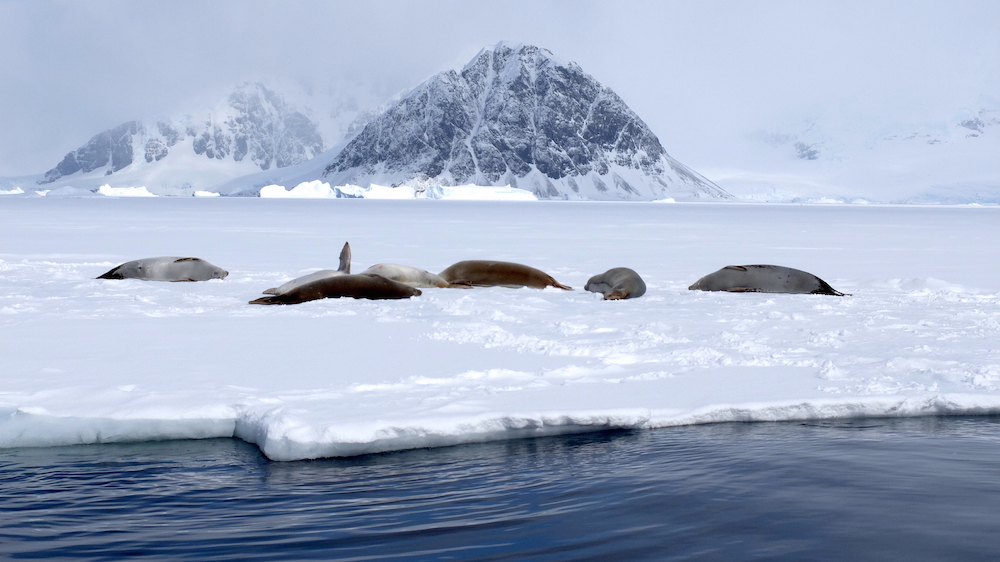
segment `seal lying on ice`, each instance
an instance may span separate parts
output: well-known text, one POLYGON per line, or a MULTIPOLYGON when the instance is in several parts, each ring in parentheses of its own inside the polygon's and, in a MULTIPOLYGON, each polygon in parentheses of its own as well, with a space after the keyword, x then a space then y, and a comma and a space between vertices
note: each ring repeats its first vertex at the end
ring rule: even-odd
POLYGON ((742 266, 727 266, 700 279, 690 286, 690 290, 744 292, 819 294, 838 296, 846 295, 836 290, 823 280, 807 272, 787 267, 771 265, 744 265, 742 266))
POLYGON ((585 286, 585 290, 597 293, 603 293, 605 300, 615 300, 641 297, 647 289, 641 277, 632 269, 623 267, 616 267, 590 278, 585 286))
POLYGON ((457 284, 448 282, 438 275, 418 268, 394 264, 375 264, 362 273, 380 275, 389 279, 414 287, 462 288, 471 288, 470 284, 457 284))
POLYGON ((223 279, 228 275, 227 271, 199 258, 191 257, 165 256, 128 261, 97 277, 97 279, 137 279, 155 281, 184 282, 202 281, 214 279, 223 279))
POLYGON ((249 304, 273 305, 284 304, 295 304, 325 298, 351 297, 357 299, 401 299, 422 295, 420 290, 378 275, 370 274, 343 274, 323 278, 300 285, 288 291, 275 295, 262 297, 249 302, 249 304))
POLYGON ((524 265, 510 262, 482 260, 467 260, 453 264, 439 274, 445 281, 455 284, 466 284, 474 286, 499 286, 516 288, 521 287, 543 288, 550 286, 572 291, 571 287, 558 283, 554 278, 540 270, 524 265))
POLYGON ((350 274, 351 258, 351 250, 348 242, 345 242, 339 258, 340 263, 337 270, 320 270, 292 280, 283 284, 279 287, 266 289, 263 294, 279 295, 290 291, 307 283, 330 277, 342 275, 346 274, 350 274))

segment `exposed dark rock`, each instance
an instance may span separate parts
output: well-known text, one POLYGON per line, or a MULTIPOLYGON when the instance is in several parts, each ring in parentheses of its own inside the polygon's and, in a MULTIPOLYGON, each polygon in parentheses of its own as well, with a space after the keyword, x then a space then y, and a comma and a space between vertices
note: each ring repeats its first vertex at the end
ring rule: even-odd
POLYGON ((574 63, 561 63, 549 51, 530 45, 500 44, 482 51, 461 72, 447 71, 432 77, 372 121, 326 167, 322 176, 337 183, 354 183, 389 178, 394 186, 414 180, 451 185, 473 183, 487 185, 520 184, 544 198, 580 197, 582 184, 590 195, 605 198, 656 198, 663 195, 664 185, 679 186, 709 197, 730 197, 726 192, 669 157, 649 127, 610 89, 602 85, 574 63), (613 169, 640 172, 628 180, 613 173, 613 169), (630 182, 638 176, 644 177, 642 191, 630 182), (522 181, 531 174, 535 179, 522 181))

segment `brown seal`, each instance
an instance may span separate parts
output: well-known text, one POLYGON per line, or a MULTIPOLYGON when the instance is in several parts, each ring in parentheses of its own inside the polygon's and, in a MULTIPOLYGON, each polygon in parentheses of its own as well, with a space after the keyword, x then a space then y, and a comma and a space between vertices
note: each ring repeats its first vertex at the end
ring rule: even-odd
POLYGON ((266 289, 263 293, 266 294, 278 295, 290 291, 299 286, 321 279, 346 274, 350 274, 351 264, 351 249, 348 242, 345 242, 339 260, 339 266, 338 270, 321 270, 289 281, 278 287, 266 289))
POLYGON ((521 264, 501 261, 479 260, 468 260, 452 264, 438 275, 446 281, 455 284, 466 284, 474 286, 499 286, 516 288, 520 287, 543 288, 550 286, 572 291, 571 287, 558 283, 553 277, 540 270, 521 264))
POLYGON ((344 274, 320 279, 298 286, 287 292, 276 295, 262 297, 249 302, 249 304, 275 305, 280 304, 295 304, 325 298, 351 297, 357 299, 370 299, 375 300, 408 298, 422 294, 420 290, 378 275, 368 274, 344 274))

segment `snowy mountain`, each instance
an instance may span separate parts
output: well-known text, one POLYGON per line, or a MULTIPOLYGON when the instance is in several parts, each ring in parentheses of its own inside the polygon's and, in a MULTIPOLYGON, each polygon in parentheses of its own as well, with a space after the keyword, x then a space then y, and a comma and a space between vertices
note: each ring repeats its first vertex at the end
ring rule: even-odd
POLYGON ((834 114, 788 122, 749 133, 742 144, 727 151, 729 162, 715 169, 708 167, 704 171, 720 185, 739 197, 752 200, 782 202, 859 202, 939 204, 1000 204, 1000 111, 989 99, 967 108, 952 111, 918 122, 904 122, 872 116, 834 114))
POLYGON ((372 121, 323 167, 318 177, 302 177, 297 179, 320 179, 333 185, 351 184, 410 185, 509 185, 533 192, 542 199, 650 200, 671 197, 679 199, 726 199, 732 196, 697 173, 670 157, 651 130, 614 92, 583 71, 577 64, 560 61, 551 52, 534 46, 502 43, 483 50, 461 71, 444 71, 424 82, 372 121))
POLYGON ((103 183, 145 185, 162 193, 190 191, 256 171, 287 167, 307 161, 323 151, 324 143, 316 123, 301 110, 287 102, 282 95, 258 82, 249 82, 239 86, 212 109, 201 113, 151 121, 130 121, 96 135, 78 149, 69 153, 37 183, 43 186, 72 185, 76 187, 92 188, 103 183))

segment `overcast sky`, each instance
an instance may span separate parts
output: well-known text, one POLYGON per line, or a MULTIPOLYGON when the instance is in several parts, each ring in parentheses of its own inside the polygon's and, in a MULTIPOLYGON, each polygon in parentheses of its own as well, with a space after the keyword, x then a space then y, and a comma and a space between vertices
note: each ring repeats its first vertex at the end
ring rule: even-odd
POLYGON ((507 40, 540 45, 573 62, 615 91, 648 123, 671 154, 694 167, 718 164, 721 150, 752 131, 786 121, 821 115, 888 118, 912 122, 951 119, 955 112, 1000 100, 1000 3, 996 1, 685 1, 365 1, 86 1, 0 0, 0 177, 43 172, 95 134, 128 120, 194 110, 204 95, 251 77, 266 76, 363 85, 363 99, 387 97, 440 71, 462 66, 484 46, 507 40))

